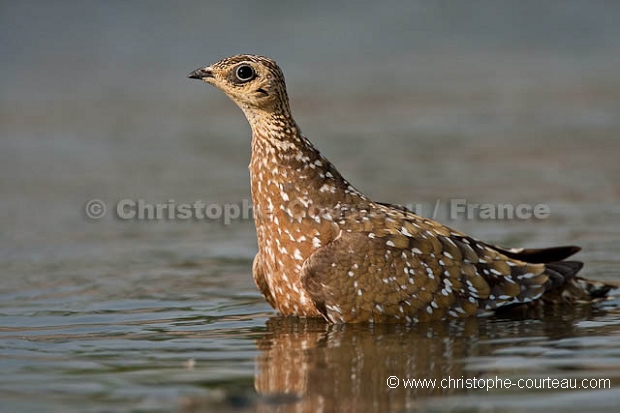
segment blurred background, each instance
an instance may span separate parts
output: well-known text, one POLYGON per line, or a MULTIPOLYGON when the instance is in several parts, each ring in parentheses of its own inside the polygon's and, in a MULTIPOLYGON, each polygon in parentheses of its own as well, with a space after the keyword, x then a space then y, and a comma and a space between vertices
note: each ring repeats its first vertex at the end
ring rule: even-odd
MULTIPOLYGON (((115 201, 125 198, 180 202, 235 203, 248 198, 249 129, 240 111, 218 91, 185 77, 189 71, 235 53, 251 53, 269 55, 278 61, 286 75, 295 116, 303 131, 360 189, 385 202, 434 204, 436 199, 467 198, 474 202, 540 202, 613 208, 619 198, 620 59, 620 6, 614 2, 510 2, 478 1, 462 4, 445 1, 294 5, 287 2, 183 2, 173 6, 166 2, 58 2, 3 2, 0 11, 3 61, 0 70, 1 219, 3 246, 0 257, 11 262, 36 257, 108 255, 121 241, 145 236, 147 243, 159 239, 173 245, 197 241, 199 255, 212 248, 246 256, 247 250, 231 252, 230 248, 254 248, 250 224, 242 223, 242 237, 229 244, 231 232, 210 224, 119 222, 111 216, 115 201), (108 218, 91 223, 83 214, 84 204, 93 197, 110 204, 108 218), (217 246, 201 244, 211 232, 217 232, 217 246)), ((537 233, 564 231, 553 220, 568 212, 557 204, 547 222, 517 223, 519 227, 535 224, 537 233)), ((505 223, 477 223, 485 231, 501 231, 505 223)), ((571 224, 578 225, 586 215, 579 211, 571 224)))
MULTIPOLYGON (((510 246, 546 246, 565 243, 583 245, 584 275, 606 279, 617 278, 620 213, 620 2, 611 1, 377 1, 299 3, 275 1, 129 1, 1 1, 0 6, 0 302, 4 338, 0 337, 5 373, 3 396, 16 401, 34 390, 56 392, 66 376, 49 373, 55 363, 86 349, 82 346, 50 347, 50 342, 93 340, 82 335, 141 334, 162 308, 173 309, 169 319, 188 315, 179 308, 189 308, 197 318, 255 314, 250 325, 262 328, 269 309, 253 286, 250 261, 257 250, 253 224, 249 219, 224 226, 221 221, 122 221, 113 216, 116 201, 126 198, 158 202, 240 203, 249 197, 250 130, 241 112, 220 91, 185 76, 192 70, 238 52, 272 56, 284 70, 295 118, 303 131, 356 187, 379 201, 423 205, 428 216, 438 199, 442 204, 439 220, 474 236, 510 246), (550 219, 509 221, 449 220, 444 206, 453 197, 475 202, 549 204, 550 219), (91 221, 83 212, 87 201, 96 198, 108 204, 106 217, 91 221), (118 320, 129 314, 140 313, 132 327, 119 328, 118 320), (30 361, 45 354, 51 364, 30 361)), ((246 377, 252 373, 250 349, 248 365, 237 374, 246 377)), ((175 328, 162 320, 161 331, 175 328)), ((216 353, 218 359, 226 359, 228 352, 216 353)), ((88 399, 92 388, 81 389, 88 399)), ((219 374, 231 373, 227 364, 219 374)))

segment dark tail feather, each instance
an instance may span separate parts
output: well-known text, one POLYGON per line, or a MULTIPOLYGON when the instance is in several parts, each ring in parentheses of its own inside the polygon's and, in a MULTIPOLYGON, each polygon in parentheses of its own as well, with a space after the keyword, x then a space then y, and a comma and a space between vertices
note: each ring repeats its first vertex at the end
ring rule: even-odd
POLYGON ((545 301, 552 302, 563 302, 590 301, 605 298, 611 290, 619 287, 620 285, 610 282, 604 282, 582 278, 576 276, 577 272, 583 267, 583 263, 575 261, 562 261, 558 262, 547 263, 545 273, 549 275, 549 280, 550 284, 547 291, 544 296, 545 301))
POLYGON ((559 274, 565 280, 573 278, 582 268, 584 264, 578 261, 561 261, 557 262, 552 262, 545 265, 548 271, 550 272, 552 271, 559 274))
POLYGON ((578 271, 583 267, 583 263, 575 261, 562 261, 558 262, 554 262, 545 264, 545 274, 549 276, 545 286, 547 292, 554 293, 561 293, 564 288, 570 280, 574 278, 578 271))
POLYGON ((504 249, 496 248, 503 254, 511 258, 531 263, 554 263, 565 259, 580 251, 582 249, 577 246, 562 246, 558 247, 538 249, 504 249))
POLYGON ((562 302, 590 301, 606 297, 610 290, 620 288, 620 282, 608 281, 604 282, 591 280, 576 276, 583 266, 583 262, 573 261, 562 261, 582 250, 577 246, 561 246, 552 248, 532 249, 506 249, 494 247, 498 251, 511 258, 534 264, 545 264, 545 273, 549 278, 545 286, 546 291, 543 297, 544 301, 557 303, 562 302))

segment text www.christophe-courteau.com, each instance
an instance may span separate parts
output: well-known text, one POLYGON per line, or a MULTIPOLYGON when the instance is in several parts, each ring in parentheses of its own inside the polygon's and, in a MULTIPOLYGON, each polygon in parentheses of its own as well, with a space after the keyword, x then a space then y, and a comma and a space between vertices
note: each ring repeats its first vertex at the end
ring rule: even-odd
POLYGON ((398 388, 409 389, 477 389, 489 391, 496 389, 508 389, 512 388, 525 389, 611 389, 611 379, 585 378, 587 379, 569 378, 564 379, 547 377, 545 378, 537 378, 503 379, 497 376, 485 378, 455 378, 449 377, 441 379, 426 379, 404 378, 396 376, 389 376, 386 381, 387 387, 394 389, 398 388))

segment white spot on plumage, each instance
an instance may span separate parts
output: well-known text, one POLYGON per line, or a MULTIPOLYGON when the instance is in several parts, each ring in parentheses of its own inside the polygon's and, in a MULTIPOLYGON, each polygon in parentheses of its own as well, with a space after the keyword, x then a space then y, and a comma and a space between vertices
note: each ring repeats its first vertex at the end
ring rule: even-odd
POLYGON ((318 249, 319 248, 321 247, 321 242, 319 238, 317 237, 313 237, 312 241, 313 243, 313 247, 318 249))

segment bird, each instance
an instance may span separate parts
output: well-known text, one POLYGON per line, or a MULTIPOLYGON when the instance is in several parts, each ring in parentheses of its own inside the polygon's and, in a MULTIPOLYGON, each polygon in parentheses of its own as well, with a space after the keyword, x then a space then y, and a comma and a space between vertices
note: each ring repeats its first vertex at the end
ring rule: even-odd
POLYGON ((283 72, 273 59, 258 55, 242 54, 228 57, 191 72, 187 77, 200 80, 221 90, 242 110, 251 128, 251 158, 249 166, 252 201, 258 248, 252 267, 253 280, 268 303, 283 316, 320 317, 333 324, 358 323, 398 323, 405 324, 462 318, 491 314, 519 306, 543 303, 570 303, 596 300, 606 295, 614 285, 582 278, 576 275, 584 263, 565 259, 581 250, 576 245, 538 249, 510 249, 489 244, 417 214, 402 206, 374 201, 354 187, 318 149, 303 135, 292 115, 283 72))

